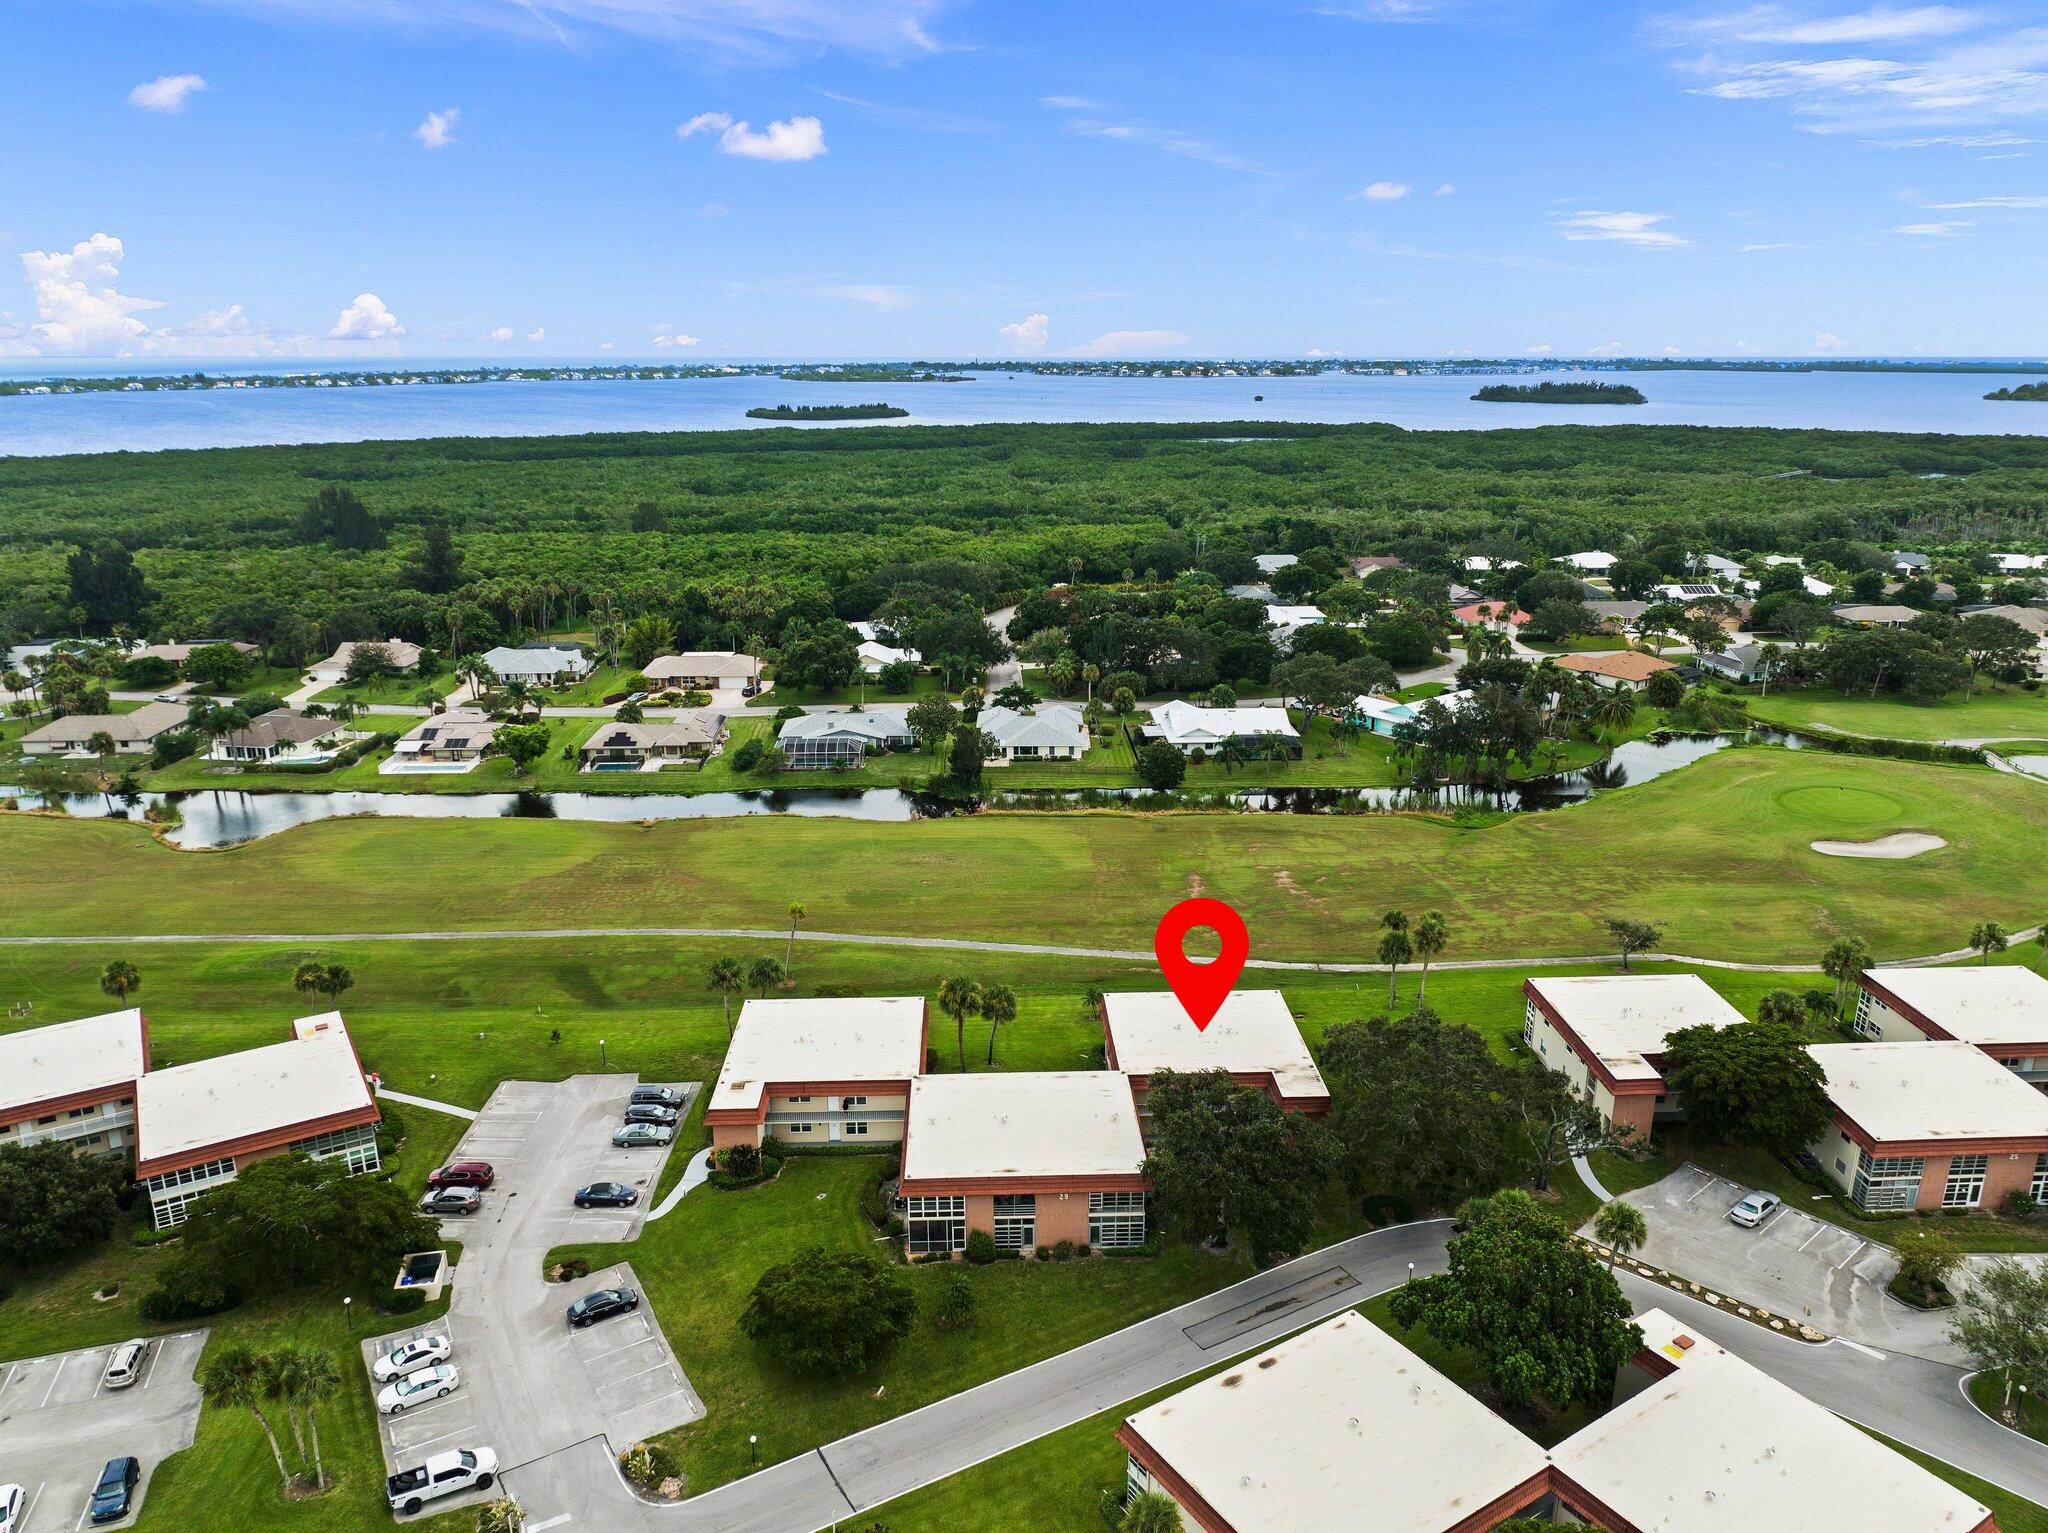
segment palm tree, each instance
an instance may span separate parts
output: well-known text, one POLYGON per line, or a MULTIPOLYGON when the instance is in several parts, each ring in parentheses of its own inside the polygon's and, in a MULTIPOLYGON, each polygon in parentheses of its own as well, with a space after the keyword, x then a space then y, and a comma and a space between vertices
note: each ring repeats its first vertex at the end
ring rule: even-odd
POLYGON ((1100 666, 1093 663, 1085 663, 1081 668, 1081 676, 1087 687, 1086 703, 1093 703, 1093 687, 1102 674, 1100 666))
POLYGON ((258 1354, 258 1380, 265 1399, 283 1405, 299 1461, 303 1464, 307 1456, 306 1440, 299 1410, 301 1398, 301 1348, 287 1346, 270 1353, 258 1354))
POLYGON ((2003 927, 1995 921, 1984 921, 1973 927, 1969 940, 1969 947, 1980 954, 1980 962, 1988 963, 1989 957, 1996 953, 2003 953, 2008 947, 2008 935, 2003 927))
POLYGON ((1397 1004, 1398 967, 1413 956, 1414 950, 1409 933, 1409 923, 1404 911, 1391 911, 1383 915, 1381 925, 1385 929, 1378 948, 1379 960, 1389 968, 1389 1007, 1397 1004))
POLYGON ((124 1005, 128 997, 140 987, 141 977, 139 970, 133 963, 125 960, 113 960, 103 968, 100 978, 100 989, 106 994, 115 998, 124 1005))
POLYGON ((318 994, 331 1002, 354 985, 353 975, 346 967, 338 964, 323 964, 315 960, 308 960, 298 965, 293 976, 293 987, 302 994, 318 994))
POLYGON ((757 990, 761 998, 765 999, 769 990, 783 982, 786 971, 781 962, 767 954, 754 959, 748 967, 746 979, 749 986, 757 990))
POLYGON ((960 1070, 965 1073, 964 1026, 966 1016, 980 1012, 983 998, 981 987, 977 981, 962 975, 942 980, 937 991, 940 1009, 956 1021, 956 1037, 960 1070))
POLYGON ((793 971, 793 946, 799 923, 807 913, 805 905, 799 901, 791 901, 786 909, 790 920, 790 927, 783 964, 786 973, 793 971))
POLYGON ((1637 709, 1635 693, 1623 685, 1607 690, 1590 714, 1591 721, 1603 731, 1625 731, 1633 722, 1637 709))
POLYGON ((1821 963, 1821 971, 1834 981, 1834 1002, 1837 1015, 1841 1013, 1845 1004, 1845 991, 1857 981, 1867 965, 1870 950, 1861 938, 1843 938, 1833 943, 1825 950, 1821 963))
POLYGON ((295 1348, 296 1360, 295 1376, 301 1406, 305 1413, 318 1488, 325 1489, 326 1483, 317 1422, 317 1408, 321 1402, 336 1395, 344 1386, 345 1376, 331 1353, 313 1348, 295 1348))
POLYGON ((733 1036, 733 1026, 731 1004, 733 998, 744 994, 748 983, 747 969, 738 957, 724 956, 713 961, 708 972, 708 988, 722 996, 729 1039, 733 1036))
POLYGON ((1428 970, 1431 961, 1442 952, 1447 943, 1448 927, 1444 917, 1440 911, 1432 910, 1427 912, 1415 922, 1411 936, 1414 952, 1421 965, 1417 994, 1418 1007, 1425 1003, 1428 970))
POLYGON ((1017 999, 1012 989, 1004 984, 996 983, 985 987, 980 1004, 980 1013, 989 1023, 988 1067, 992 1068, 996 1037, 999 1028, 1015 1020, 1018 1008, 1017 999))
POLYGON ((225 1346, 204 1362, 198 1372, 197 1381, 207 1404, 218 1409, 244 1407, 254 1416, 271 1448, 281 1483, 288 1487, 290 1478, 279 1442, 269 1421, 261 1409, 263 1358, 249 1348, 239 1344, 225 1346))
POLYGON ((1773 642, 1765 642, 1759 649, 1760 672, 1762 680, 1761 695, 1767 696, 1770 677, 1782 656, 1782 647, 1773 642))
POLYGON ((1616 1265, 1619 1257, 1640 1249, 1647 1239, 1647 1225, 1643 1213, 1636 1207, 1619 1200, 1613 1200, 1603 1205, 1596 1215, 1594 1225, 1595 1237, 1610 1250, 1610 1267, 1616 1265))
POLYGON ((93 733, 88 739, 87 748, 92 755, 104 757, 116 754, 116 743, 110 732, 102 730, 93 733))

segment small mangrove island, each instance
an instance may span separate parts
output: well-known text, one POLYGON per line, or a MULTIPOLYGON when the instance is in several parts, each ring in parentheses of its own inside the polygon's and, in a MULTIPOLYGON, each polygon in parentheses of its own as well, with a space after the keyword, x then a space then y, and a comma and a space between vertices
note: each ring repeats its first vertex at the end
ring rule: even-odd
POLYGON ((1647 403, 1646 397, 1633 385, 1580 381, 1545 381, 1540 383, 1519 385, 1497 384, 1484 386, 1471 396, 1474 401, 1552 404, 1639 405, 1647 403))
POLYGON ((907 417, 910 413, 907 409, 883 403, 790 406, 786 404, 755 407, 745 411, 747 418, 782 421, 838 421, 883 419, 907 417))
POLYGON ((2036 382, 2013 387, 2002 387, 1984 395, 1987 400, 2004 401, 2048 402, 2048 382, 2036 382))

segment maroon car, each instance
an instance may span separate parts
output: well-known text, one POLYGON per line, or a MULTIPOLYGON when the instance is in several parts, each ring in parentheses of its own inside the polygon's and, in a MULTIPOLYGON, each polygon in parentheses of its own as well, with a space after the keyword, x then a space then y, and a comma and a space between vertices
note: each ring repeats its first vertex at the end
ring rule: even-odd
POLYGON ((481 1189, 490 1187, 494 1179, 494 1169, 489 1163, 480 1161, 457 1161, 442 1167, 431 1173, 427 1179, 428 1186, 433 1188, 454 1187, 471 1187, 481 1189))

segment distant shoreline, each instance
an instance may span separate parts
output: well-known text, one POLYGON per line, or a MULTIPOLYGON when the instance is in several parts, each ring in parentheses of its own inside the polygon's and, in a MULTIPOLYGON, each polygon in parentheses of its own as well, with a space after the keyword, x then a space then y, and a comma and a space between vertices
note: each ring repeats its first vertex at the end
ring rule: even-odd
POLYGON ((1984 399, 1993 401, 2048 402, 2048 383, 2036 383, 2010 387, 2003 387, 1985 394, 1984 399))
POLYGON ((751 419, 797 422, 891 419, 908 417, 911 412, 904 408, 882 403, 869 404, 792 406, 784 404, 752 407, 744 413, 751 419))
POLYGON ((1470 397, 1476 402, 1571 405, 1634 406, 1648 403, 1646 396, 1632 385, 1581 381, 1545 381, 1528 385, 1492 385, 1482 388, 1470 397))

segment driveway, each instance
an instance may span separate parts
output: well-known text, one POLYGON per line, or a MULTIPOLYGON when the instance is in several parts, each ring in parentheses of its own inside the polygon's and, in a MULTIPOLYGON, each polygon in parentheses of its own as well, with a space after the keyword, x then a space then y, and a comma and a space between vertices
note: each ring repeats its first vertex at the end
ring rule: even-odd
MULTIPOLYGON (((159 1462, 193 1443, 202 1400, 193 1375, 208 1333, 202 1330, 157 1338, 138 1384, 124 1391, 107 1391, 99 1383, 113 1347, 105 1346, 17 1361, 0 1370, 0 1483, 21 1483, 30 1499, 22 1533, 73 1533, 82 1523, 101 1468, 112 1458, 130 1454, 140 1459, 143 1475, 133 1504, 138 1512, 159 1462)), ((134 1521, 131 1515, 110 1526, 125 1527, 134 1521)))
MULTIPOLYGON (((380 1423, 387 1467, 394 1470, 455 1447, 488 1446, 497 1451, 504 1474, 536 1466, 580 1443, 592 1443, 605 1460, 641 1439, 700 1418, 705 1413, 646 1302, 634 1314, 571 1333, 563 1311, 579 1295, 604 1286, 641 1287, 626 1264, 565 1284, 546 1282, 542 1266, 548 1250, 564 1244, 626 1241, 637 1237, 670 1149, 618 1150, 609 1144, 637 1077, 577 1076, 561 1083, 503 1082, 470 1125, 453 1158, 488 1160, 497 1174, 478 1215, 441 1221, 445 1236, 463 1245, 446 1320, 379 1338, 365 1347, 366 1359, 421 1330, 446 1329, 463 1383, 446 1399, 380 1423), (594 1181, 619 1181, 641 1189, 641 1202, 631 1209, 576 1209, 574 1189, 594 1181)), ((529 1519, 542 1522, 551 1512, 528 1501, 529 1519)), ((682 1084, 685 1114, 698 1085, 682 1084)))
POLYGON ((1623 1196, 1643 1211, 1650 1235, 1640 1258, 1735 1298, 1805 1322, 1827 1333, 1891 1351, 1905 1352, 1943 1362, 1964 1362, 1964 1355, 1946 1339, 1946 1315, 1917 1310, 1889 1296, 1885 1287, 1898 1268, 1893 1250, 1811 1215, 1789 1201, 1755 1229, 1744 1229, 1728 1221, 1726 1211, 1750 1189, 1687 1164, 1655 1184, 1623 1196))

